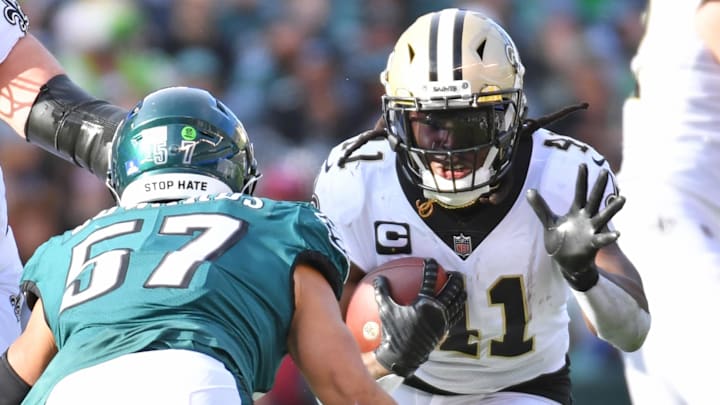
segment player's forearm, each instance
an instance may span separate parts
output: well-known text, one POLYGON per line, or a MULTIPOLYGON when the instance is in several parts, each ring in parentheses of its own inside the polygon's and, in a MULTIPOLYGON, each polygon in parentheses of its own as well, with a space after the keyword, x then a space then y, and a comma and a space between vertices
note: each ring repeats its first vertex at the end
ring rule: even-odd
POLYGON ((596 331, 598 336, 621 350, 628 352, 634 351, 640 348, 646 337, 650 327, 651 317, 646 307, 642 306, 638 299, 610 279, 609 277, 616 278, 601 271, 596 285, 584 292, 573 290, 574 295, 586 319, 596 331))
POLYGON ((63 73, 63 69, 55 58, 33 35, 28 33, 16 43, 7 57, 2 63, 0 70, 0 118, 5 122, 20 136, 24 136, 24 129, 32 105, 38 94, 40 87, 54 76, 63 73))
MULTIPOLYGON (((318 390, 316 394, 318 398, 323 405, 343 405, 347 404, 362 405, 388 405, 397 403, 386 392, 371 380, 358 384, 358 380, 348 380, 351 384, 343 383, 345 385, 353 385, 348 389, 338 389, 337 386, 332 389, 324 390, 318 390)), ((339 375, 338 378, 348 379, 346 376, 339 375)))
MULTIPOLYGON (((323 405, 338 404, 366 404, 370 405, 379 404, 394 404, 391 398, 362 367, 354 366, 358 360, 351 350, 346 349, 342 351, 335 351, 326 355, 333 360, 325 363, 322 368, 316 368, 304 373, 312 389, 323 405)), ((347 348, 350 341, 343 346, 347 348)))
POLYGON ((108 166, 108 152, 115 130, 127 113, 126 110, 90 96, 77 86, 65 75, 59 75, 54 77, 41 87, 40 91, 32 106, 25 128, 25 133, 27 140, 60 157, 88 169, 103 181, 106 177, 108 166))

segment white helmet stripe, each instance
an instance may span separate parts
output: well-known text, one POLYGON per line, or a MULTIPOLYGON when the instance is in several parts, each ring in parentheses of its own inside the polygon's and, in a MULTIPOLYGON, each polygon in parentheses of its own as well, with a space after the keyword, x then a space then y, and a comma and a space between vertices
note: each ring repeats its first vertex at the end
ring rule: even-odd
POLYGON ((448 82, 453 80, 452 72, 454 60, 454 25, 457 9, 446 9, 441 12, 438 31, 437 40, 433 45, 437 48, 437 67, 438 75, 437 80, 441 82, 448 82), (447 46, 452 43, 453 46, 447 46))

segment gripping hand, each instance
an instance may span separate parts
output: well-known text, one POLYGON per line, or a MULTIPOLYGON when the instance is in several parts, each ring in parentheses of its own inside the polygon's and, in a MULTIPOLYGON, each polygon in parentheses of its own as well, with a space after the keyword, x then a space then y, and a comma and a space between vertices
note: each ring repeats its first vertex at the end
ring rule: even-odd
POLYGON ((599 249, 616 241, 620 232, 608 230, 606 226, 609 221, 624 205, 626 199, 620 195, 611 200, 603 210, 599 211, 600 204, 607 184, 609 173, 605 168, 600 173, 589 195, 587 193, 587 184, 588 170, 586 164, 581 164, 578 169, 574 201, 568 212, 561 217, 553 213, 542 196, 534 188, 527 191, 527 200, 544 226, 544 241, 546 250, 559 266, 571 287, 579 291, 586 291, 596 284, 598 277, 598 271, 594 263, 595 255, 599 249))
POLYGON ((391 298, 386 277, 380 275, 374 279, 375 298, 379 308, 379 314, 382 325, 382 340, 375 352, 377 361, 385 368, 400 376, 405 377, 412 375, 417 368, 428 359, 429 355, 447 333, 452 325, 461 317, 466 297, 462 275, 456 272, 447 271, 448 281, 436 297, 434 293, 438 269, 438 263, 433 259, 425 259, 424 266, 422 287, 417 297, 411 305, 400 305, 391 298))

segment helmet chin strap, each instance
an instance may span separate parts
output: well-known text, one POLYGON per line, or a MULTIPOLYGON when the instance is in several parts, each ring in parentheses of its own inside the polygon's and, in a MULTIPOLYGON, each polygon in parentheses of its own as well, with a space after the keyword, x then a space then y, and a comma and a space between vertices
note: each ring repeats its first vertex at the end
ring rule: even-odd
POLYGON ((437 202, 442 206, 452 209, 457 209, 469 206, 476 202, 482 195, 490 191, 490 186, 484 186, 484 187, 470 191, 451 193, 441 193, 429 190, 424 190, 424 196, 429 200, 433 200, 437 202))

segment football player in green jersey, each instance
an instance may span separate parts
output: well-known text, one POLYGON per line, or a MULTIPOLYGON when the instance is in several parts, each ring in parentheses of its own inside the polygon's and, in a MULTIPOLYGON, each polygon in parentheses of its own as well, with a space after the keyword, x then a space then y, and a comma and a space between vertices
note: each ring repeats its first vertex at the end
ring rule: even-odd
MULTIPOLYGON (((288 352, 304 373, 314 392, 324 404, 386 404, 395 403, 373 380, 363 364, 358 347, 343 322, 337 300, 348 272, 348 260, 330 221, 308 203, 275 201, 251 196, 258 174, 251 143, 241 123, 227 107, 204 90, 177 86, 151 93, 127 114, 113 140, 108 185, 118 198, 118 206, 101 212, 77 228, 48 240, 26 264, 21 286, 33 311, 27 329, 0 358, 0 404, 121 403, 250 404, 253 392, 266 392, 272 385, 281 357, 288 352)), ((439 315, 447 316, 441 303, 434 303, 439 315)))

